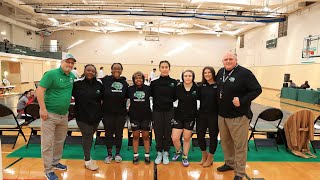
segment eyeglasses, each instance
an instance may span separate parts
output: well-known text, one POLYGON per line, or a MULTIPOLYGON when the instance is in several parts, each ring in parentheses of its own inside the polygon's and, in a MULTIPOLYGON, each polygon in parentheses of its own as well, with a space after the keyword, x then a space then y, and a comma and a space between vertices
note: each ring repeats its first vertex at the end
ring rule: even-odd
POLYGON ((74 65, 76 63, 73 61, 64 61, 65 63, 74 65))

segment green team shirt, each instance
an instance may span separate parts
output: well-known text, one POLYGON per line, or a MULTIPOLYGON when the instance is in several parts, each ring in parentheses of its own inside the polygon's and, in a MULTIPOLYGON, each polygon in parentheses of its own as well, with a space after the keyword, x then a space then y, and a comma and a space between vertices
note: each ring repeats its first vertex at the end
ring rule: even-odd
POLYGON ((48 112, 57 114, 62 115, 66 115, 68 111, 72 94, 73 84, 75 78, 74 74, 70 72, 68 75, 64 73, 61 67, 46 72, 40 81, 39 85, 44 88, 46 88, 46 90, 44 96, 44 101, 48 112))

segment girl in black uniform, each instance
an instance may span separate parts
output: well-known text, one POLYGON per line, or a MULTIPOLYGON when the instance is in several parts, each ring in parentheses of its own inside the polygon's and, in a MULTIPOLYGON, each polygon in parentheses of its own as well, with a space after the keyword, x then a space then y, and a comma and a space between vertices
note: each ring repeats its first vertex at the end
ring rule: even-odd
POLYGON ((215 73, 214 69, 208 66, 203 69, 202 74, 202 83, 199 89, 200 106, 199 115, 196 122, 197 136, 200 148, 202 152, 202 159, 200 163, 203 167, 208 167, 212 165, 213 159, 213 155, 216 150, 218 141, 217 138, 219 132, 218 125, 218 114, 217 91, 217 87, 215 73), (205 136, 207 129, 209 129, 210 143, 209 152, 206 151, 206 145, 205 136))
POLYGON ((176 152, 172 160, 176 161, 182 153, 181 149, 180 151, 181 145, 180 139, 182 132, 184 141, 183 148, 182 164, 186 167, 189 166, 188 158, 188 154, 190 147, 190 140, 192 135, 192 131, 195 123, 195 119, 197 115, 197 108, 198 90, 198 86, 194 83, 195 75, 192 70, 187 70, 182 73, 182 78, 183 83, 179 84, 176 89, 176 96, 178 100, 178 105, 175 111, 175 117, 173 123, 172 136, 172 140, 176 150, 176 152))
POLYGON ((160 61, 159 68, 161 73, 159 78, 152 81, 150 85, 151 87, 151 94, 153 98, 153 109, 152 118, 154 122, 154 128, 156 144, 157 156, 155 160, 155 164, 160 164, 162 160, 164 165, 169 163, 169 151, 171 143, 171 133, 172 129, 171 122, 174 117, 173 103, 175 100, 175 88, 177 84, 177 81, 169 77, 170 65, 169 61, 160 61))
POLYGON ((134 73, 132 77, 132 82, 133 80, 134 85, 130 86, 128 92, 128 96, 130 99, 129 113, 130 121, 133 133, 133 146, 134 154, 133 163, 138 165, 139 161, 138 146, 139 145, 140 131, 142 131, 142 138, 144 142, 145 154, 145 164, 150 164, 150 156, 149 154, 150 150, 150 146, 149 133, 151 120, 152 116, 151 117, 150 99, 151 91, 149 87, 144 84, 145 78, 142 72, 138 71, 138 72, 134 73))
POLYGON ((98 168, 95 162, 91 160, 90 153, 91 148, 93 139, 93 135, 96 131, 102 116, 101 99, 102 101, 102 82, 98 79, 96 79, 96 70, 95 65, 89 64, 85 66, 84 73, 84 77, 76 80, 74 82, 72 94, 75 99, 76 122, 81 132, 82 136, 82 144, 84 153, 85 167, 90 170, 97 170, 98 168))
POLYGON ((126 78, 121 76, 123 69, 122 64, 118 63, 114 63, 111 67, 111 71, 112 75, 110 76, 106 76, 102 78, 103 88, 103 111, 104 115, 103 118, 103 122, 105 130, 107 151, 107 156, 104 161, 105 163, 110 164, 113 158, 112 153, 112 146, 115 145, 116 147, 116 153, 114 158, 116 162, 121 162, 122 160, 120 153, 122 143, 123 133, 123 129, 125 122, 127 113, 126 106, 126 100, 127 96, 128 84, 126 81, 126 78), (113 134, 115 136, 113 139, 113 134))

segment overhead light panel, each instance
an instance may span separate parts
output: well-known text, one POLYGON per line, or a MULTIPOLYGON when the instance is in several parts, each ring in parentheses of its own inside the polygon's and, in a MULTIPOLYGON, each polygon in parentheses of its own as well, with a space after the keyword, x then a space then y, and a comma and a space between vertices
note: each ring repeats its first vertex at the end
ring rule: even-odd
POLYGON ((261 10, 265 12, 270 12, 270 8, 267 6, 266 6, 261 10))
POLYGON ((243 5, 250 5, 251 1, 252 0, 235 0, 237 1, 233 0, 193 0, 192 3, 203 3, 205 2, 218 3, 233 4, 238 5, 236 4, 243 5))
POLYGON ((111 33, 120 32, 124 30, 112 30, 114 31, 109 31, 109 33, 111 33))
POLYGON ((48 18, 49 20, 55 23, 56 23, 60 22, 58 21, 54 18, 48 18))
POLYGON ((127 27, 135 28, 135 26, 130 25, 122 23, 113 23, 111 24, 115 24, 127 27))
POLYGON ((52 23, 53 26, 58 26, 59 25, 59 21, 58 21, 54 18, 48 18, 52 23))
POLYGON ((88 31, 92 32, 101 32, 101 31, 93 29, 92 29, 88 31))
POLYGON ((71 45, 67 48, 68 50, 75 46, 76 46, 84 42, 86 40, 80 40, 71 45))
POLYGON ((129 11, 134 12, 140 12, 145 11, 143 9, 139 9, 131 8, 133 9, 128 9, 129 11))
POLYGON ((198 24, 194 24, 195 26, 209 30, 213 30, 212 29, 206 26, 205 26, 198 24))

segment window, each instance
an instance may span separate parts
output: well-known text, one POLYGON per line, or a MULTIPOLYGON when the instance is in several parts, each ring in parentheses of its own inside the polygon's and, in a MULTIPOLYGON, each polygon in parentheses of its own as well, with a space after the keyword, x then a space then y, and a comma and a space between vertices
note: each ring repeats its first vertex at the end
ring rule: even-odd
POLYGON ((282 37, 287 36, 288 23, 288 19, 286 16, 285 19, 283 22, 279 22, 278 34, 278 38, 282 37))
POLYGON ((240 35, 240 48, 244 48, 244 35, 240 35))

